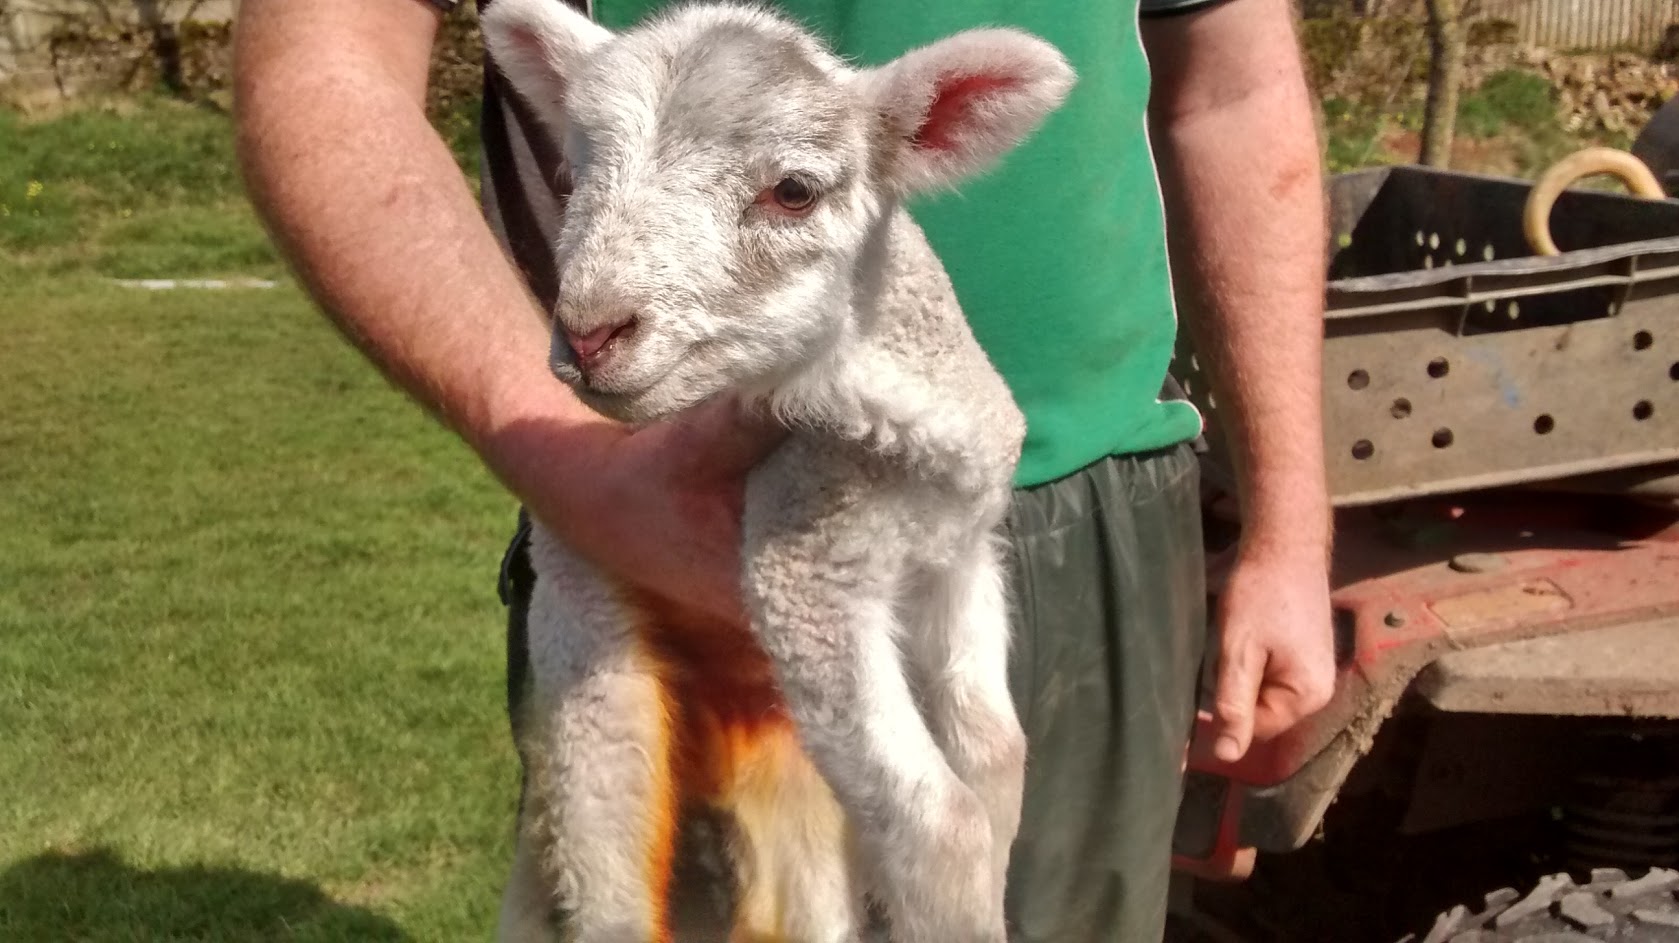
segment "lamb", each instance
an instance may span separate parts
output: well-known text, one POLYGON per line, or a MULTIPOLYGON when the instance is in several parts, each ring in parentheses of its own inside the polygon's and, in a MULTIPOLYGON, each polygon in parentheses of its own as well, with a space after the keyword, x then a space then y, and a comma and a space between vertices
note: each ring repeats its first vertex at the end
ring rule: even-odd
POLYGON ((685 810, 704 805, 728 814, 737 899, 728 940, 843 943, 862 939, 870 901, 881 907, 897 943, 1004 943, 1003 879, 1019 816, 1025 747, 1006 684, 1008 630, 996 528, 1006 511, 1025 421, 965 322, 944 269, 902 205, 907 196, 976 174, 1032 132, 1067 96, 1074 73, 1054 47, 1019 31, 989 28, 956 34, 872 70, 845 65, 802 28, 761 9, 719 5, 688 6, 615 35, 554 0, 495 0, 481 21, 491 59, 563 146, 574 180, 555 252, 561 274, 551 367, 598 412, 629 423, 657 422, 709 397, 729 394, 779 417, 792 435, 748 480, 742 574, 751 630, 671 624, 652 604, 606 579, 549 531, 536 527, 530 553, 537 579, 528 620, 533 686, 521 749, 529 779, 500 939, 519 942, 554 939, 553 912, 564 914, 562 938, 590 943, 670 941, 670 882, 678 821, 685 810))

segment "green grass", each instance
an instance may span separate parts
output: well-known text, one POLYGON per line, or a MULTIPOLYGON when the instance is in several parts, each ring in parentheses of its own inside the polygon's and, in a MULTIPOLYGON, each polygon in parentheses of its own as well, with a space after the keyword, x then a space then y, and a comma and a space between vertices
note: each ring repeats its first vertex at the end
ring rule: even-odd
POLYGON ((1550 82, 1538 74, 1518 69, 1506 69, 1490 75, 1478 89, 1463 96, 1459 106, 1459 129, 1470 136, 1486 138, 1506 131, 1519 131, 1533 136, 1560 131, 1557 127, 1556 96, 1550 82))
POLYGON ((1382 136, 1393 126, 1396 119, 1373 108, 1364 107, 1341 99, 1328 99, 1322 104, 1325 135, 1324 163, 1328 173, 1341 173, 1383 163, 1391 163, 1382 149, 1382 136))
POLYGON ((454 941, 489 937, 506 861, 517 775, 501 707, 502 622, 493 580, 514 507, 457 441, 392 390, 329 328, 282 271, 238 193, 223 115, 152 101, 130 110, 96 109, 36 122, 0 112, 0 465, 0 941, 454 941), (147 292, 113 285, 110 276, 280 276, 277 290, 147 292))
MULTIPOLYGON (((80 108, 36 121, 0 107, 0 251, 51 271, 84 271, 116 277, 202 277, 234 274, 271 278, 283 273, 283 264, 247 206, 238 174, 227 115, 211 108, 159 98, 144 98, 80 108)), ((476 103, 465 102, 437 116, 438 124, 463 168, 476 176, 476 103)))
POLYGON ((40 269, 122 276, 148 275, 184 277, 239 273, 272 277, 282 269, 262 230, 245 206, 233 156, 227 117, 214 111, 160 100, 146 100, 136 104, 80 109, 45 120, 32 120, 0 109, 0 249, 40 269))
MULTIPOLYGON (((1534 178, 1567 155, 1585 146, 1600 145, 1625 149, 1632 143, 1626 136, 1607 133, 1571 133, 1564 130, 1559 120, 1554 90, 1543 77, 1522 69, 1507 69, 1490 75, 1478 89, 1464 93, 1460 99, 1453 169, 1534 178)), ((1415 161, 1423 118, 1421 102, 1411 101, 1382 107, 1332 97, 1322 103, 1326 167, 1330 173, 1415 161)))

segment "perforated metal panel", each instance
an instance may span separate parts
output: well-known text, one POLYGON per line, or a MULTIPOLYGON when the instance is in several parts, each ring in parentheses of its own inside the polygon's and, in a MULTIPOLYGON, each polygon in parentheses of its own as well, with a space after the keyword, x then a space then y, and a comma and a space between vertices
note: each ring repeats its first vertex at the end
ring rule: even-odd
MULTIPOLYGON (((1412 167, 1338 176, 1331 185, 1335 246, 1325 328, 1325 444, 1335 502, 1348 505, 1557 478, 1679 459, 1679 203, 1642 201, 1610 194, 1571 191, 1559 204, 1553 225, 1564 255, 1545 259, 1528 256, 1519 230, 1526 183, 1412 167)), ((1175 366, 1197 404, 1217 417, 1196 360, 1182 355, 1175 366)), ((1215 422, 1209 424, 1215 451, 1221 450, 1215 422)))

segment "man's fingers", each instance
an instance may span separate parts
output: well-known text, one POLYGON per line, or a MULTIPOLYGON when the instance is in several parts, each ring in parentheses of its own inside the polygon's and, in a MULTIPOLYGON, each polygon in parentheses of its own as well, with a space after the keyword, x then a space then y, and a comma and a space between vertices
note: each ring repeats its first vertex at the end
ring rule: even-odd
POLYGON ((729 420, 729 433, 734 445, 730 455, 738 462, 737 467, 747 470, 756 465, 779 447, 789 435, 787 428, 763 411, 746 408, 737 403, 730 403, 729 420))
POLYGON ((1253 739, 1255 714, 1263 672, 1262 654, 1247 645, 1227 646, 1221 656, 1214 708, 1216 738, 1214 754, 1222 762, 1236 762, 1245 755, 1253 739))
POLYGON ((1266 686, 1256 707, 1253 728, 1254 739, 1262 741, 1271 739, 1288 730, 1305 715, 1300 699, 1294 691, 1284 688, 1266 686))
POLYGON ((720 477, 737 477, 744 474, 775 450, 786 438, 787 430, 770 417, 745 408, 733 398, 719 398, 694 406, 676 419, 682 426, 679 436, 689 461, 720 477))
POLYGON ((1257 740, 1267 740, 1283 733, 1324 707, 1334 691, 1333 673, 1322 678, 1301 676, 1273 679, 1264 685, 1259 695, 1254 721, 1253 737, 1257 740))

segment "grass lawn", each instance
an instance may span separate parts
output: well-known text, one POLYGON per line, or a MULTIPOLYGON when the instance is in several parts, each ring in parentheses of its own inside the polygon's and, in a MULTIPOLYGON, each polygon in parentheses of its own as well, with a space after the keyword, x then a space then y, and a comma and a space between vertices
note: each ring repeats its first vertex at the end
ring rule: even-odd
MULTIPOLYGON (((156 941, 453 941, 489 938, 507 858, 517 773, 502 714, 502 628, 493 579, 515 509, 463 447, 392 390, 336 336, 289 279, 242 199, 223 113, 143 99, 31 119, 0 109, 0 943, 152 943, 156 941), (278 289, 144 291, 115 284, 114 278, 276 278, 278 289)), ((1396 160, 1388 117, 1330 108, 1332 167, 1396 160)), ((1466 139, 1481 140, 1548 108, 1546 93, 1516 79, 1466 105, 1466 139)), ((1577 144, 1539 127, 1525 170, 1577 144)))
POLYGON ((287 279, 238 193, 224 116, 183 106, 149 102, 31 121, 0 110, 0 942, 487 940, 507 859, 517 774, 502 715, 502 629, 493 578, 514 507, 455 440, 388 387, 336 335, 287 279), (111 277, 253 276, 282 279, 273 290, 151 292, 113 285, 111 277))

